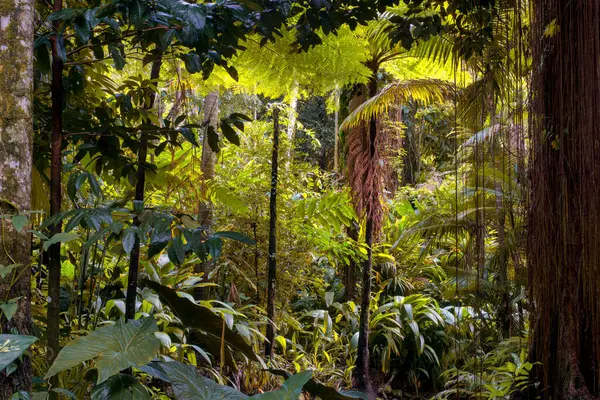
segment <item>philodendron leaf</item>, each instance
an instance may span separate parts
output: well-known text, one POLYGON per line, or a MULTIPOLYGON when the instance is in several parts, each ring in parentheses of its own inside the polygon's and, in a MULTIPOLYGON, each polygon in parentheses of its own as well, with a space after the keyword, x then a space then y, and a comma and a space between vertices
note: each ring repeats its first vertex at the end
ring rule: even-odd
POLYGON ((144 371, 160 379, 170 382, 174 393, 177 400, 245 400, 249 397, 231 387, 220 385, 213 381, 199 374, 197 368, 191 365, 187 365, 177 362, 152 362, 142 369, 144 371))
POLYGON ((68 369, 92 359, 97 358, 96 366, 98 370, 98 384, 104 382, 111 376, 127 368, 134 366, 141 366, 151 361, 160 348, 160 342, 154 334, 158 329, 155 321, 152 317, 143 320, 131 321, 126 323, 120 320, 115 325, 102 327, 85 336, 80 337, 67 344, 60 352, 45 377, 46 379, 61 371, 68 369))
POLYGON ((245 341, 243 337, 226 326, 223 333, 223 319, 219 316, 212 312, 209 308, 198 305, 185 298, 179 296, 176 291, 153 281, 148 280, 144 280, 143 283, 158 293, 163 303, 168 304, 172 311, 180 318, 183 325, 188 328, 193 328, 198 330, 205 334, 220 340, 223 336, 226 342, 233 350, 243 354, 252 360, 259 361, 251 346, 245 341))
POLYGON ((147 390, 133 376, 124 374, 118 374, 112 376, 108 379, 95 387, 91 394, 91 400, 149 400, 150 398, 147 390))
MULTIPOLYGON (((367 395, 361 392, 355 391, 344 391, 339 392, 332 387, 322 384, 311 377, 304 385, 303 390, 321 399, 332 400, 344 400, 361 399, 368 400, 367 395)), ((289 380, 293 375, 284 370, 276 369, 269 369, 268 371, 274 375, 281 376, 289 380)))
POLYGON ((312 371, 308 370, 292 376, 286 380, 280 389, 276 391, 264 393, 254 396, 252 396, 252 399, 263 400, 297 400, 301 394, 304 386, 312 377, 312 371))
POLYGON ((36 337, 19 335, 4 334, 0 334, 0 373, 27 350, 37 339, 36 337))
POLYGON ((0 265, 0 279, 3 279, 16 268, 22 265, 23 264, 13 264, 6 266, 0 265))
POLYGON ((20 298, 21 297, 17 298, 14 298, 9 300, 5 303, 0 303, 0 309, 8 321, 10 321, 16 312, 18 308, 18 304, 17 303, 20 298))
POLYGON ((220 385, 212 380, 201 375, 195 366, 174 362, 152 362, 141 368, 145 372, 157 378, 170 383, 177 400, 246 400, 250 399, 267 400, 297 400, 302 392, 304 385, 311 379, 312 371, 306 371, 289 377, 279 390, 261 394, 250 397, 230 387, 220 385))
POLYGON ((29 220, 27 216, 23 215, 16 215, 14 216, 13 216, 11 222, 12 220, 13 227, 19 232, 20 232, 26 227, 29 222, 29 220))

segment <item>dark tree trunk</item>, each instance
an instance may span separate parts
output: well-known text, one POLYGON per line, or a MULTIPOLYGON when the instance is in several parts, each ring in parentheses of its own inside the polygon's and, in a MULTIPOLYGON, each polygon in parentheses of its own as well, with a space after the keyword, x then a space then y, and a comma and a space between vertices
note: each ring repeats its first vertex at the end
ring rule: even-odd
MULTIPOLYGON (((0 6, 0 18, 2 25, 0 32, 0 66, 5 67, 0 75, 0 88, 2 92, 0 99, 0 214, 14 214, 31 209, 32 140, 33 132, 33 44, 35 13, 33 0, 16 0, 12 7, 0 6)), ((3 218, 0 222, 0 264, 5 266, 16 264, 21 264, 0 281, 0 300, 20 298, 17 302, 17 310, 9 322, 4 315, 0 316, 0 333, 10 334, 13 330, 22 335, 32 335, 31 300, 30 235, 25 228, 20 234, 15 230, 9 220, 3 218)), ((17 361, 17 369, 8 377, 4 372, 0 373, 0 400, 8 399, 17 391, 31 391, 32 379, 32 366, 30 357, 25 356, 22 362, 17 361)))
POLYGON ((256 297, 255 299, 256 305, 260 305, 260 284, 259 261, 259 252, 258 247, 257 230, 256 232, 257 226, 256 222, 252 222, 251 227, 253 231, 254 243, 255 241, 254 248, 254 263, 256 291, 256 297))
MULTIPOLYGON (((61 158, 62 148, 62 112, 64 92, 63 85, 63 62, 58 52, 58 45, 56 37, 52 41, 52 60, 51 105, 52 119, 51 147, 50 186, 50 217, 60 213, 62 200, 61 189, 62 162, 61 158)), ((60 349, 60 304, 59 300, 60 294, 61 260, 60 261, 61 243, 57 242, 48 249, 49 262, 48 267, 48 299, 49 297, 47 316, 48 323, 47 330, 47 354, 48 364, 51 366, 60 349)), ((56 223, 50 227, 51 234, 54 235, 61 232, 61 223, 56 223)), ((53 12, 57 12, 62 9, 62 0, 54 0, 53 12)), ((60 21, 53 21, 54 31, 59 31, 60 21)), ((55 386, 58 382, 58 376, 52 376, 50 383, 55 386)), ((50 391, 52 399, 58 399, 58 394, 50 391)))
MULTIPOLYGON (((137 293, 140 252, 140 239, 136 234, 134 244, 131 252, 130 257, 126 298, 126 310, 125 314, 126 320, 133 320, 135 317, 135 309, 137 293)), ((148 137, 142 132, 138 153, 138 166, 134 200, 143 204, 144 199, 146 172, 146 164, 148 145, 148 137)), ((151 70, 150 79, 155 82, 159 79, 162 62, 161 56, 152 63, 151 70)), ((152 91, 149 95, 149 103, 145 105, 146 109, 150 110, 153 106, 156 96, 156 92, 152 91)), ((139 226, 140 222, 137 216, 134 221, 135 226, 139 226)))
POLYGON ((274 126, 272 156, 271 183, 269 211, 269 228, 268 263, 267 296, 267 314, 268 322, 266 331, 265 352, 266 358, 272 355, 275 330, 274 317, 276 273, 276 239, 277 217, 277 205, 276 201, 277 195, 278 169, 279 136, 280 132, 279 121, 279 109, 273 108, 273 120, 274 126))
MULTIPOLYGON (((344 272, 343 281, 345 289, 345 296, 347 301, 356 301, 356 286, 357 272, 359 269, 358 261, 354 257, 350 257, 350 263, 346 267, 344 272)), ((360 227, 357 223, 353 221, 352 225, 347 228, 347 236, 355 242, 359 241, 359 233, 360 227)))
MULTIPOLYGON (((356 387, 360 390, 364 391, 371 398, 375 397, 370 379, 369 368, 370 363, 369 354, 369 332, 371 285, 372 261, 372 249, 375 230, 375 203, 379 202, 379 198, 374 198, 377 194, 376 190, 370 193, 371 198, 366 202, 365 215, 366 215, 365 238, 365 242, 367 249, 367 257, 363 265, 361 303, 357 360, 355 373, 356 387)), ((377 123, 376 118, 372 118, 369 122, 369 137, 368 144, 369 158, 373 163, 374 167, 377 163, 377 123)), ((368 95, 370 99, 377 94, 377 83, 375 70, 368 84, 368 95)), ((373 171, 370 179, 377 179, 377 175, 373 171)), ((370 184, 376 185, 379 183, 375 182, 370 184)))
POLYGON ((531 157, 531 192, 528 225, 528 255, 530 294, 533 306, 531 360, 541 362, 537 369, 540 386, 540 396, 545 399, 597 398, 600 394, 600 189, 600 126, 597 121, 600 102, 600 2, 584 0, 535 0, 533 22, 533 100, 530 125, 531 157))
POLYGON ((339 122, 340 94, 340 90, 336 86, 335 95, 334 93, 335 99, 334 126, 334 161, 333 170, 336 174, 339 173, 339 122))

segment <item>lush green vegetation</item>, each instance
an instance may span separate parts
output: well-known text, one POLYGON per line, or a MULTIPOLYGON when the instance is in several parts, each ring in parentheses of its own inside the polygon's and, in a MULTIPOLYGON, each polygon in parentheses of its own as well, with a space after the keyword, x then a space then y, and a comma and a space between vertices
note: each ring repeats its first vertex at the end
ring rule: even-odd
POLYGON ((567 1, 368 0, 313 1, 253 0, 202 2, 178 0, 10 0, 0 8, 0 88, 5 94, 0 118, 0 399, 309 399, 443 399, 596 398, 599 392, 597 271, 596 211, 600 198, 591 193, 600 177, 594 156, 598 128, 590 121, 599 102, 596 61, 584 61, 566 51, 573 42, 597 56, 598 22, 567 1), (547 86, 560 78, 565 90, 547 86), (587 95, 589 107, 574 104, 587 95))

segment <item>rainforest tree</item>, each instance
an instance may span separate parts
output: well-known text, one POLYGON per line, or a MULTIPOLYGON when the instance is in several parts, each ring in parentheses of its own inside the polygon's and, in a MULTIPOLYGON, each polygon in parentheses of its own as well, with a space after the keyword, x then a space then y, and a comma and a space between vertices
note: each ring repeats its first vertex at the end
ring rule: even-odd
POLYGON ((599 129, 595 119, 600 101, 598 59, 598 47, 600 43, 600 6, 597 2, 569 1, 545 1, 534 1, 533 30, 533 96, 531 130, 531 192, 528 228, 528 263, 533 307, 531 359, 541 362, 537 378, 541 381, 540 391, 542 398, 594 398, 600 394, 600 354, 597 350, 600 343, 599 297, 597 292, 600 263, 599 253, 598 210, 600 197, 596 188, 600 179, 600 166, 597 161, 599 129))
MULTIPOLYGON (((11 334, 24 335, 32 335, 31 304, 31 260, 30 235, 25 228, 29 223, 28 213, 31 209, 33 112, 33 51, 32 40, 34 29, 34 6, 32 1, 18 0, 3 5, 0 9, 0 88, 3 93, 0 103, 0 174, 0 248, 0 271, 2 271, 0 279, 0 321, 1 339, 3 348, 11 348, 11 334)), ((0 372, 0 398, 7 399, 18 391, 31 391, 32 379, 32 367, 31 360, 27 355, 17 364, 15 372, 10 376, 0 372)))

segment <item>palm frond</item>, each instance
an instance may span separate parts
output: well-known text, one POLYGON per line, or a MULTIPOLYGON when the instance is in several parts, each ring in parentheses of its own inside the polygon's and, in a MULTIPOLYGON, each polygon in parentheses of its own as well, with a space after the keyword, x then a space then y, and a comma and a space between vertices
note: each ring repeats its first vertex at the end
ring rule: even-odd
POLYGON ((388 111, 391 105, 405 102, 410 99, 421 103, 425 105, 443 101, 453 93, 455 89, 453 84, 442 80, 420 79, 414 80, 392 82, 386 86, 375 96, 367 100, 356 108, 345 120, 341 126, 342 130, 356 127, 362 123, 388 111))
POLYGON ((455 56, 453 52, 453 41, 445 36, 441 35, 431 37, 429 40, 420 42, 410 50, 410 54, 414 55, 417 58, 426 59, 443 65, 454 61, 455 56))

